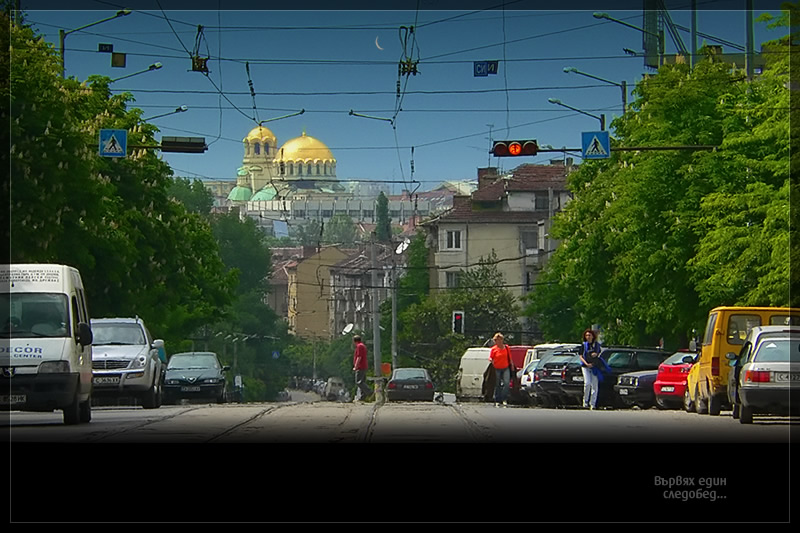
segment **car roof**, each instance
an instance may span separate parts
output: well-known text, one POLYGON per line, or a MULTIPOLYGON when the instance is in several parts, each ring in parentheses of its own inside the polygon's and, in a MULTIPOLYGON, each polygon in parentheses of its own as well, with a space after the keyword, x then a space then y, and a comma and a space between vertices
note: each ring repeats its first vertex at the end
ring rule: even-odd
POLYGON ((213 352, 207 352, 199 351, 197 352, 184 352, 176 353, 171 356, 171 358, 173 358, 177 356, 184 356, 205 355, 210 355, 216 357, 217 357, 217 354, 213 352))
POLYGON ((800 326, 774 325, 765 325, 763 326, 756 326, 751 329, 751 335, 759 335, 769 333, 788 333, 800 334, 800 326))
POLYGON ((90 324, 109 323, 126 323, 141 324, 142 320, 139 318, 117 317, 109 317, 105 318, 94 318, 90 319, 90 324))

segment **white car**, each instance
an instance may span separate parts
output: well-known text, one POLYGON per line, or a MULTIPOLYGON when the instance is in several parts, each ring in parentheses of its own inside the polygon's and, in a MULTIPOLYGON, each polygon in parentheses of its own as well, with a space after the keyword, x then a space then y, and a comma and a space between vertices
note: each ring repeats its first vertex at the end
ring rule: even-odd
POLYGON ((528 404, 533 403, 535 398, 534 391, 534 372, 539 364, 540 359, 532 359, 525 367, 517 372, 517 376, 520 381, 520 391, 528 404))
POLYGON ((136 397, 141 403, 142 407, 148 409, 161 407, 162 401, 162 363, 159 352, 164 344, 163 340, 153 338, 140 318, 103 318, 90 320, 94 338, 92 348, 92 380, 93 394, 97 397, 136 397))
POLYGON ((754 327, 750 330, 738 355, 731 353, 726 356, 729 360, 735 360, 738 367, 734 384, 736 390, 732 395, 735 400, 734 411, 738 411, 739 419, 742 424, 752 424, 754 414, 797 415, 800 410, 800 404, 790 396, 800 391, 800 362, 797 355, 800 351, 800 327, 779 325, 754 327))

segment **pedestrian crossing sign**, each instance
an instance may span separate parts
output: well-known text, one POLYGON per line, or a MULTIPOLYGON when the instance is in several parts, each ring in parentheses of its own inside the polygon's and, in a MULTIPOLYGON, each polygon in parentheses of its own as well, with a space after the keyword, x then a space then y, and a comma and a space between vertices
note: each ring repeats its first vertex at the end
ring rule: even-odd
POLYGON ((99 155, 105 157, 125 157, 127 149, 127 131, 115 129, 101 129, 99 139, 99 155))
POLYGON ((598 132, 582 132, 582 156, 584 160, 599 159, 610 158, 610 140, 608 131, 600 131, 598 132))

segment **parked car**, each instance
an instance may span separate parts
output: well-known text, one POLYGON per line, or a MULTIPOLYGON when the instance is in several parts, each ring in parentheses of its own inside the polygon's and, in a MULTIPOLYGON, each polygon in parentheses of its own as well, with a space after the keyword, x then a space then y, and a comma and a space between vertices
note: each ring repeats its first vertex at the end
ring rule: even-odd
POLYGON ((142 319, 137 318, 102 318, 90 320, 93 333, 92 358, 92 381, 93 395, 97 398, 113 398, 117 399, 131 397, 139 400, 143 408, 148 409, 159 408, 162 403, 162 391, 165 365, 161 356, 165 341, 158 339, 154 339, 142 319))
POLYGON ((657 376, 653 386, 656 405, 662 409, 671 409, 678 408, 683 404, 686 385, 687 376, 692 366, 697 354, 689 351, 677 351, 670 356, 659 366, 657 376))
MULTIPOLYGON (((605 373, 603 379, 599 382, 597 406, 614 407, 628 407, 614 390, 619 376, 626 373, 647 370, 657 371, 658 366, 671 354, 657 348, 648 348, 625 346, 611 346, 603 349, 601 356, 606 362, 610 369, 610 373, 605 373)), ((568 396, 571 403, 582 402, 583 388, 576 385, 582 382, 582 373, 579 361, 571 364, 565 369, 564 382, 564 395, 568 396)))
POLYGON ((339 377, 329 377, 325 385, 321 396, 328 401, 335 401, 345 394, 345 385, 343 379, 339 377))
POLYGON ((580 345, 575 343, 544 343, 535 345, 527 351, 524 362, 525 367, 531 361, 535 359, 540 359, 559 351, 566 351, 577 350, 580 345))
POLYGON ((215 353, 211 352, 185 352, 172 355, 169 361, 165 377, 164 390, 164 403, 174 403, 180 399, 195 399, 200 398, 214 400, 218 403, 225 403, 226 379, 225 373, 231 367, 221 365, 215 353))
POLYGON ((435 392, 433 383, 427 370, 423 368, 397 368, 393 372, 391 377, 387 385, 387 400, 392 401, 433 401, 435 392))
POLYGON ((520 393, 524 403, 531 405, 535 404, 536 400, 534 388, 534 373, 541 359, 533 359, 522 369, 518 371, 517 376, 520 383, 520 393))
POLYGON ((698 413, 706 413, 717 416, 723 408, 728 407, 729 396, 727 391, 729 367, 726 360, 726 353, 739 353, 750 330, 756 327, 771 325, 781 325, 785 326, 800 323, 800 308, 772 307, 718 307, 710 310, 701 346, 701 355, 687 377, 687 386, 691 388, 689 396, 698 413))
MULTIPOLYGON (((574 351, 559 351, 546 356, 541 359, 534 373, 534 379, 536 394, 536 399, 543 407, 553 407, 565 405, 574 401, 567 396, 562 386, 562 371, 570 364, 580 364, 579 355, 574 351)), ((581 382, 582 376, 579 369, 578 372, 581 382)), ((580 387, 582 392, 582 383, 580 387)))
POLYGON ((637 406, 641 408, 648 408, 654 406, 656 402, 654 391, 654 384, 658 374, 658 370, 645 370, 621 374, 617 378, 617 382, 613 387, 618 396, 621 403, 628 407, 637 406))
POLYGON ((800 327, 782 326, 763 326, 751 328, 739 354, 729 353, 725 357, 736 364, 731 374, 736 374, 738 378, 728 383, 735 389, 730 393, 730 400, 734 405, 735 415, 742 424, 752 424, 754 414, 798 415, 800 411, 796 396, 800 388, 800 362, 792 358, 792 354, 800 353, 800 327), (793 402, 791 395, 796 395, 793 402))

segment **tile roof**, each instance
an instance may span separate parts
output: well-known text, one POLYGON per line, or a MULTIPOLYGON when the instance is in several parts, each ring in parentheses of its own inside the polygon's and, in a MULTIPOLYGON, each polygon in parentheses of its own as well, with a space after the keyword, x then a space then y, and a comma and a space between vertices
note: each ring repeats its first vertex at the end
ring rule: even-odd
POLYGON ((513 170, 511 178, 500 178, 490 184, 483 187, 472 194, 472 199, 478 201, 497 201, 502 199, 507 191, 515 192, 545 191, 551 188, 558 190, 566 190, 566 183, 567 167, 555 165, 550 166, 542 165, 525 164, 513 170))

